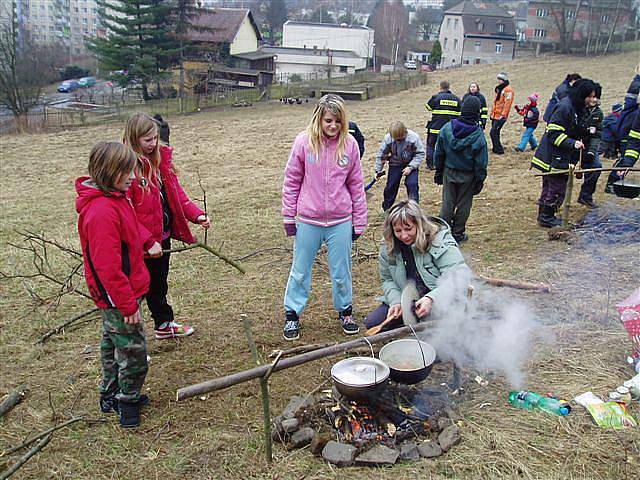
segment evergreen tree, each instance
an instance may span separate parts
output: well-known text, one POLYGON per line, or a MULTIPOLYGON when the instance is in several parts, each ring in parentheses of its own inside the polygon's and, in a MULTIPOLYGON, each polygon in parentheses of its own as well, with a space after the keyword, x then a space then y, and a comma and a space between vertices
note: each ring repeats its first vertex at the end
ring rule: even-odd
POLYGON ((282 26, 288 20, 288 14, 285 2, 284 0, 271 0, 268 4, 266 13, 266 17, 269 27, 269 40, 271 44, 275 44, 274 39, 275 32, 282 30, 282 26))
POLYGON ((172 0, 96 0, 103 24, 107 31, 106 37, 93 39, 90 44, 91 50, 96 53, 104 68, 111 70, 127 70, 129 80, 138 80, 142 85, 144 100, 150 99, 148 85, 155 82, 157 88, 156 95, 161 97, 160 80, 164 73, 176 60, 179 50, 173 32, 173 27, 169 24, 174 6, 172 0))
POLYGON ((434 44, 430 53, 429 59, 429 63, 434 66, 436 66, 441 62, 442 56, 442 49, 439 40, 436 40, 434 44))

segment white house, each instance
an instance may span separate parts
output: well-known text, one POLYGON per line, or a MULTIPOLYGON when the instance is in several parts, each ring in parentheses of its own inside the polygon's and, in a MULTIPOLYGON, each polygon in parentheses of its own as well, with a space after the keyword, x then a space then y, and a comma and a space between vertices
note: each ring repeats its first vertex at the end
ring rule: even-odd
POLYGON ((365 26, 341 24, 330 24, 296 21, 286 21, 283 26, 283 47, 290 47, 323 50, 328 49, 332 51, 354 51, 357 57, 365 59, 365 67, 367 59, 373 58, 374 50, 374 30, 365 26))
POLYGON ((276 79, 281 82, 289 81, 290 77, 295 74, 303 80, 311 80, 327 78, 328 76, 335 77, 350 75, 367 67, 367 62, 366 58, 359 57, 356 53, 350 50, 337 50, 314 48, 281 47, 263 46, 260 51, 275 56, 276 79))

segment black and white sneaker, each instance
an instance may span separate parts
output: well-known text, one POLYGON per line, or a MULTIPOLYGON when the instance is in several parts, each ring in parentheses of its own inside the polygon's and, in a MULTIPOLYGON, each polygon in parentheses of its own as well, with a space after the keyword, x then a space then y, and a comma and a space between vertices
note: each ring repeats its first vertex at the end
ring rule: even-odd
POLYGON ((295 312, 291 311, 286 311, 286 318, 283 333, 285 340, 291 341, 299 339, 300 335, 300 324, 298 316, 295 312))
POLYGON ((360 330, 352 314, 352 309, 353 308, 349 307, 341 312, 340 311, 339 318, 343 331, 347 335, 353 335, 359 333, 360 330))

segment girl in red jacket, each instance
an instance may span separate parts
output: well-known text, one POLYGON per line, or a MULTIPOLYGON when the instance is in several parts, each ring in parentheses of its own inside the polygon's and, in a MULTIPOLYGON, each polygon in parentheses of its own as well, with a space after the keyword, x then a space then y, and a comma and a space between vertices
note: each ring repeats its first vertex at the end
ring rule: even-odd
POLYGON ((157 123, 145 113, 136 113, 130 117, 126 125, 123 142, 133 149, 138 156, 134 171, 135 179, 128 193, 138 217, 144 248, 150 258, 145 260, 151 279, 149 290, 146 296, 147 304, 154 320, 156 339, 164 339, 191 335, 194 331, 192 327, 175 322, 173 309, 167 300, 168 285, 167 280, 169 269, 170 254, 162 252, 171 248, 170 237, 190 244, 196 242, 188 227, 188 221, 201 225, 207 230, 210 226, 210 218, 189 199, 179 182, 172 163, 172 147, 159 144, 157 123))
POLYGON ((101 343, 101 356, 103 376, 100 386, 100 406, 103 413, 120 412, 120 425, 127 428, 138 426, 140 422, 140 406, 148 402, 147 396, 140 394, 148 369, 146 343, 139 304, 140 299, 147 291, 149 284, 149 275, 143 261, 143 250, 136 215, 125 193, 135 179, 133 172, 136 161, 135 152, 118 142, 99 142, 91 151, 88 170, 91 177, 81 177, 76 180, 78 223, 78 230, 83 253, 85 278, 91 295, 95 303, 101 310, 103 321, 103 331, 101 343))

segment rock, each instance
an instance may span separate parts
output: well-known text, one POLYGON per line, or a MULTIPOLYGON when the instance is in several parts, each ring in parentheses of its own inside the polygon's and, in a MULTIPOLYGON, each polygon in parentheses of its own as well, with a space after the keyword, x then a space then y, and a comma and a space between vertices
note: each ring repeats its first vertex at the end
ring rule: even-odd
POLYGON ((285 419, 290 419, 298 416, 299 412, 310 405, 309 401, 310 400, 303 396, 294 396, 290 398, 289 404, 285 408, 281 416, 285 419))
POLYGON ((93 353, 93 349, 90 345, 86 345, 82 353, 86 355, 91 354, 93 353))
POLYGON ((420 456, 417 445, 413 442, 408 442, 401 445, 399 460, 410 461, 415 461, 419 460, 420 456))
POLYGON ((433 441, 428 442, 419 444, 417 448, 420 456, 424 458, 434 458, 439 456, 443 453, 442 449, 438 443, 433 441))
POLYGON ((445 412, 448 418, 450 418, 454 423, 462 420, 462 416, 451 408, 452 407, 445 407, 445 412))
POLYGON ((296 418, 288 418, 281 421, 282 428, 285 433, 291 433, 296 431, 299 427, 300 423, 298 419, 296 418))
POLYGON ((328 462, 338 466, 348 466, 353 465, 357 449, 350 445, 340 443, 333 441, 329 441, 322 450, 322 457, 328 462))
POLYGON ((330 433, 325 432, 323 433, 317 433, 312 440, 310 445, 310 449, 313 455, 319 456, 326 445, 331 439, 332 437, 330 433))
POLYGON ((437 423, 437 427, 439 432, 443 431, 444 430, 448 427, 452 425, 453 423, 451 419, 446 417, 439 417, 437 423))
POLYGON ((376 466, 391 465, 395 464, 400 454, 397 450, 381 445, 376 445, 357 457, 355 463, 368 466, 376 466))
POLYGON ((293 448, 301 448, 306 446, 310 444, 315 437, 316 433, 314 429, 310 427, 304 427, 297 431, 291 436, 290 445, 293 448))
POLYGON ((282 424, 283 417, 279 416, 272 419, 271 426, 271 435, 273 441, 281 442, 285 443, 287 435, 285 433, 282 424))
POLYGON ((461 439, 460 432, 459 428, 455 425, 451 425, 443 430, 438 437, 438 442, 445 453, 453 446, 459 443, 461 439))

